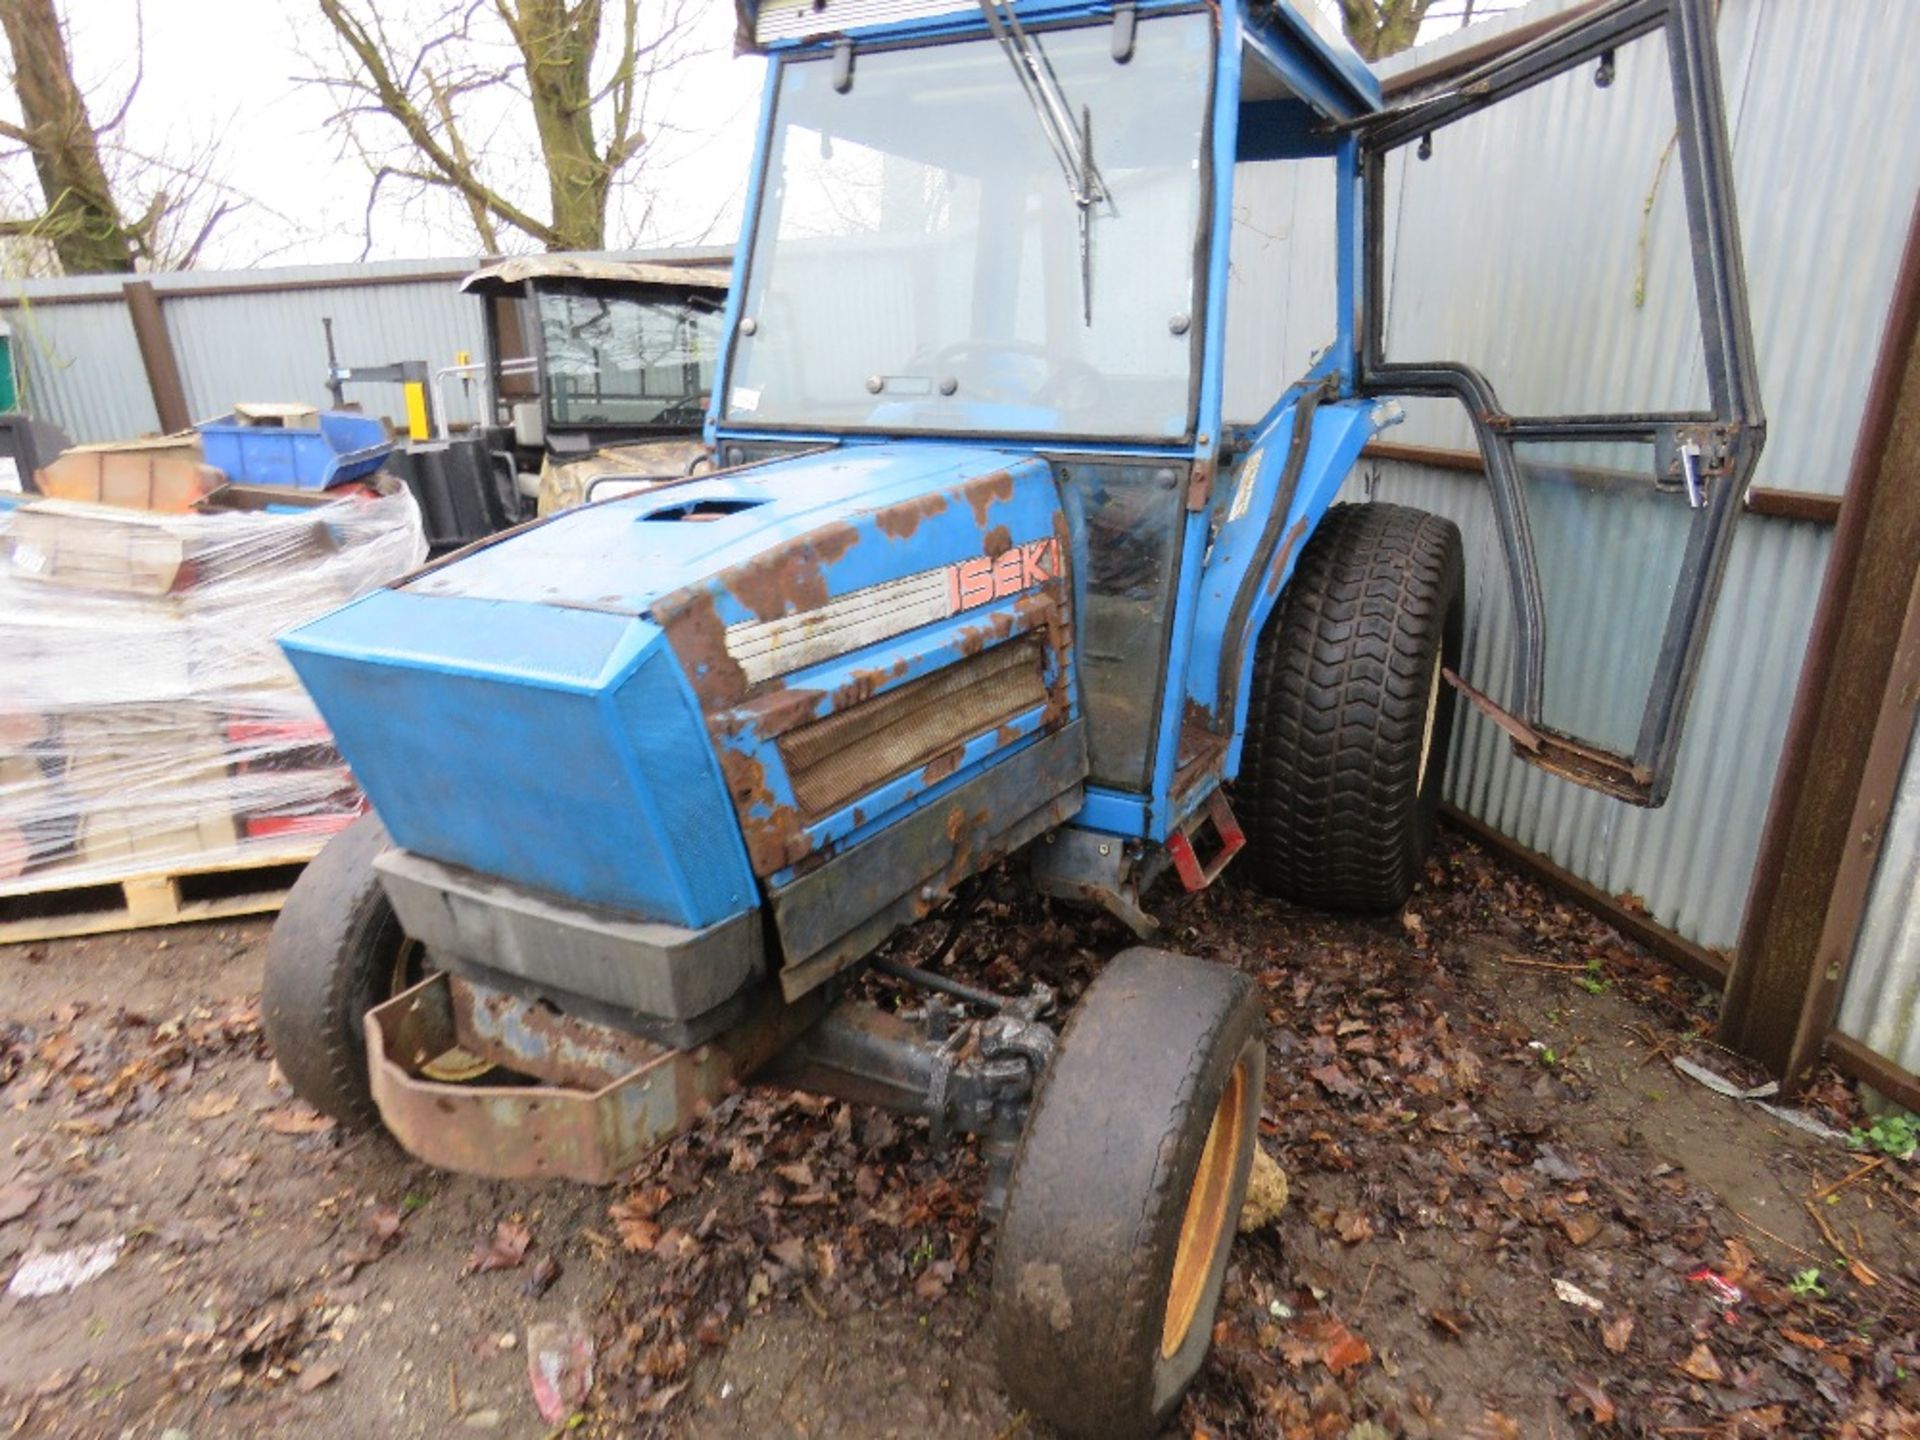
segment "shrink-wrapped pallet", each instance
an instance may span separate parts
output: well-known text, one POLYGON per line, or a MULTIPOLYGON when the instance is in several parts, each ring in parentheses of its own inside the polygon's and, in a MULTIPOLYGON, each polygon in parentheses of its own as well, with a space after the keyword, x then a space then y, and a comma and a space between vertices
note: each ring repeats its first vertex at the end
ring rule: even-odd
POLYGON ((364 808, 364 801, 275 642, 280 634, 420 565, 426 551, 418 509, 408 491, 382 476, 377 483, 320 497, 228 487, 188 514, 167 514, 41 498, 0 510, 0 895, 92 885, 144 874, 310 852, 364 808))

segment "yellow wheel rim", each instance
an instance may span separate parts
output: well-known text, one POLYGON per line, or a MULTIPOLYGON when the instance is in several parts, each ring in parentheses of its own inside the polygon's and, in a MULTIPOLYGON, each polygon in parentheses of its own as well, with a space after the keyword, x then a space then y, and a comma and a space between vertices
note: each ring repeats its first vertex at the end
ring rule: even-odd
MULTIPOLYGON (((475 1080, 492 1068, 492 1063, 455 1046, 422 1066, 421 1073, 427 1079, 442 1083, 463 1083, 475 1080)), ((405 938, 395 954, 388 998, 399 994, 426 977, 425 953, 418 942, 409 937, 405 938)))
POLYGON ((1243 1059, 1232 1071, 1213 1115, 1182 1220, 1163 1326, 1161 1354, 1169 1359, 1182 1348, 1193 1325, 1217 1257, 1232 1230, 1227 1213, 1237 1162, 1246 1139, 1246 1066, 1243 1059))
POLYGON ((1428 770, 1435 730, 1442 675, 1442 657, 1437 654, 1434 663, 1427 702, 1416 783, 1416 796, 1424 791, 1425 776, 1428 770))

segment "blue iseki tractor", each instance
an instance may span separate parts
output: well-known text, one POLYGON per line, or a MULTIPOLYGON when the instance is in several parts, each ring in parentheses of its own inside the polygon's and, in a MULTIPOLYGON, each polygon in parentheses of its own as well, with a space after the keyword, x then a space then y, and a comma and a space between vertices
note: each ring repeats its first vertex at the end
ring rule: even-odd
POLYGON ((374 807, 308 867, 273 931, 263 1023, 296 1093, 345 1122, 380 1125, 424 1161, 485 1175, 610 1181, 745 1082, 784 1084, 925 1116, 935 1134, 977 1137, 997 1226, 992 1325, 1005 1384, 1018 1403, 1076 1435, 1146 1435, 1169 1416, 1206 1354, 1267 1086, 1263 1005, 1246 975, 1153 947, 1152 886, 1206 888, 1232 859, 1259 890, 1331 911, 1392 912, 1418 883, 1433 834, 1458 696, 1483 710, 1527 761, 1635 804, 1664 800, 1702 641, 1762 433, 1709 0, 1614 0, 1419 99, 1384 107, 1375 78, 1305 5, 1278 0, 769 0, 741 7, 744 38, 768 57, 765 101, 708 427, 719 469, 496 535, 288 634, 284 644, 374 807), (1611 87, 1653 36, 1673 114, 1703 403, 1681 411, 1511 414, 1480 367, 1389 352, 1389 242, 1390 183, 1487 110, 1560 76, 1611 87), (1556 704, 1526 454, 1616 446, 1650 460, 1607 484, 1658 499, 1678 547, 1634 724, 1582 737, 1556 704), (1333 184, 1329 346, 1252 424, 1224 418, 1236 180, 1261 165, 1304 165, 1333 184), (1465 583, 1461 535, 1449 520, 1394 504, 1333 503, 1367 444, 1406 396, 1458 401, 1481 447, 1513 619, 1498 701, 1461 680, 1465 583), (957 910, 995 866, 1062 902, 1105 908, 1144 941, 1114 957, 1064 1018, 1046 988, 998 995, 878 952, 906 926, 957 910), (926 995, 893 1011, 860 999, 869 968, 926 995))

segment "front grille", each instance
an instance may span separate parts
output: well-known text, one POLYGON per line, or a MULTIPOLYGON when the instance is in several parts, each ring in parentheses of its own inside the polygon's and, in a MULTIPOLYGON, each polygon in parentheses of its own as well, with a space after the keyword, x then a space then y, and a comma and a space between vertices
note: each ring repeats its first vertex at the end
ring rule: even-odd
POLYGON ((928 763, 968 740, 1046 702, 1043 647, 1038 636, 1029 636, 981 652, 940 671, 796 729, 778 741, 797 801, 810 818, 830 813, 894 777, 928 763))

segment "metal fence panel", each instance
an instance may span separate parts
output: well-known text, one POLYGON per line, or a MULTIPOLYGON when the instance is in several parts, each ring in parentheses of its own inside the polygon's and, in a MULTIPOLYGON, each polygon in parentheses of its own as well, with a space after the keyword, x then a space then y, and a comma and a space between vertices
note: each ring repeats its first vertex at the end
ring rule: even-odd
POLYGON ((1912 1072, 1920 1073, 1920 743, 1910 742, 1901 780, 1889 818, 1847 984, 1837 1018, 1837 1028, 1912 1072))
POLYGON ((159 422, 127 310, 116 287, 100 302, 37 305, 28 301, 6 309, 22 383, 22 408, 58 426, 78 443, 134 436, 156 430, 159 422))
MULTIPOLYGON (((453 282, 439 279, 337 288, 308 288, 199 296, 186 291, 167 298, 164 312, 193 417, 203 420, 227 413, 236 401, 284 400, 328 404, 323 318, 332 318, 337 351, 342 364, 369 366, 423 359, 436 369, 452 364, 458 352, 484 355, 483 312, 478 298, 460 293, 453 282)), ((398 385, 349 385, 345 399, 404 428, 404 403, 398 385)), ((471 404, 446 419, 474 419, 471 404)))

